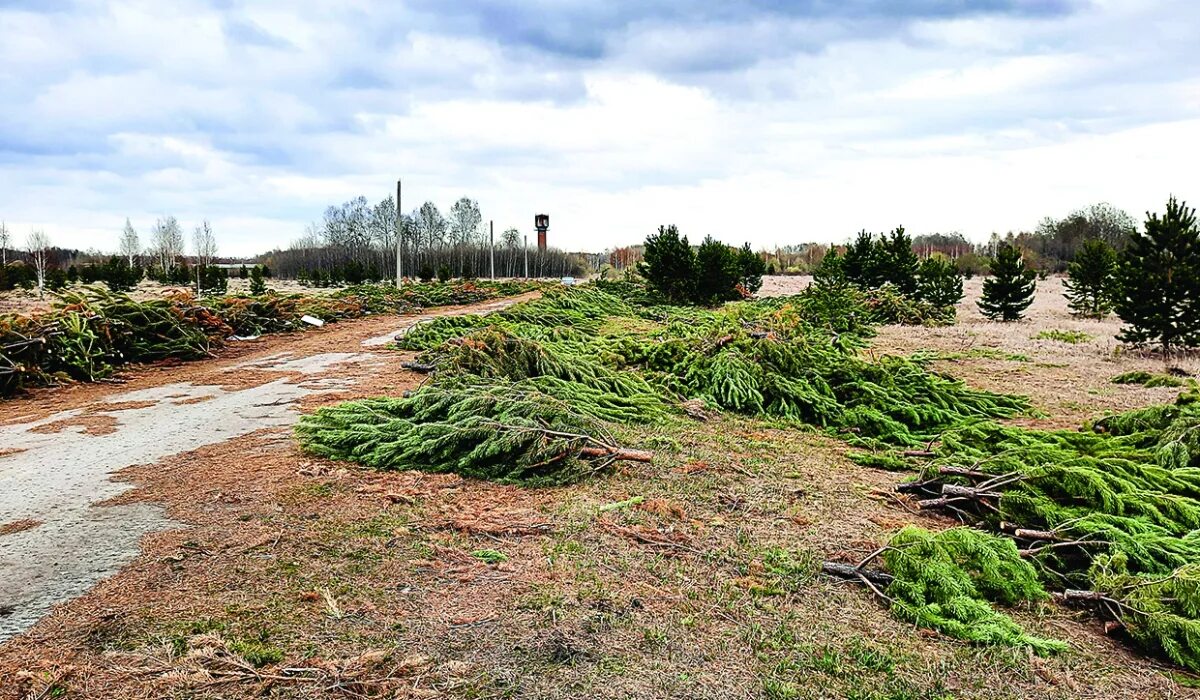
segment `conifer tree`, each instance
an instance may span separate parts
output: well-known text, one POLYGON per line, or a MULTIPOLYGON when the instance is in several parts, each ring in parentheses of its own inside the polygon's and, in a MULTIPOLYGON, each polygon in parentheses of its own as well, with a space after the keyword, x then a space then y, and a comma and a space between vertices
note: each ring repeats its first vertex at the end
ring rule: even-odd
POLYGON ((920 265, 917 275, 917 298, 940 308, 954 307, 963 297, 963 279, 953 262, 944 256, 935 254, 925 259, 920 265))
POLYGON ((686 236, 680 236, 677 226, 659 226, 659 233, 648 236, 645 242, 643 261, 638 264, 639 273, 646 278, 648 286, 653 290, 661 294, 671 303, 684 304, 689 303, 695 296, 696 258, 686 236))
POLYGON ((1117 254, 1111 245, 1101 239, 1087 239, 1077 252, 1073 260, 1068 267, 1068 279, 1063 283, 1067 291, 1063 294, 1068 300, 1068 305, 1074 314, 1091 318, 1101 319, 1111 311, 1115 292, 1115 277, 1117 269, 1117 254))
POLYGON ((1118 336, 1120 340, 1137 345, 1156 344, 1166 353, 1181 347, 1193 347, 1200 343, 1200 231, 1197 227, 1195 211, 1171 196, 1164 217, 1148 213, 1144 232, 1134 232, 1120 256, 1118 266, 1118 286, 1120 293, 1116 303, 1116 311, 1126 325, 1118 336))
POLYGON ((735 255, 738 272, 738 281, 749 293, 755 293, 762 287, 762 276, 767 271, 767 267, 762 257, 751 249, 749 242, 745 242, 742 248, 738 249, 735 255))
POLYGON ((844 270, 844 257, 835 249, 831 248, 822 258, 813 273, 813 285, 824 289, 838 288, 848 284, 844 270))
POLYGON ((990 265, 990 277, 984 281, 982 295, 977 304, 984 316, 992 320, 1011 321, 1019 320, 1032 302, 1036 285, 1036 273, 1026 267, 1019 250, 1006 242, 998 248, 996 256, 990 265))
POLYGON ((859 233, 856 239, 847 249, 842 259, 842 270, 847 281, 865 288, 875 288, 881 286, 885 280, 880 259, 879 250, 872 235, 864 230, 859 233))
POLYGON ((738 280, 737 260, 729 247, 707 235, 699 248, 695 256, 696 278, 695 283, 696 301, 703 305, 714 305, 736 298, 735 286, 738 280))
POLYGON ((919 261, 912 249, 912 239, 906 234, 903 226, 894 229, 889 238, 881 238, 877 244, 876 259, 880 269, 879 272, 884 281, 892 283, 901 293, 911 297, 917 294, 919 261))
POLYGON ((263 274, 262 266, 256 265, 249 271, 249 291, 251 295, 258 296, 266 293, 266 286, 263 274))

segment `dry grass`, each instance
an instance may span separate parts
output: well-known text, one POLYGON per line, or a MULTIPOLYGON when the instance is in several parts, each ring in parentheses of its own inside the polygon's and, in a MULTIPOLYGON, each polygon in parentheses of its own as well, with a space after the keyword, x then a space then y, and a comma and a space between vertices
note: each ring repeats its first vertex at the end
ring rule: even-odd
MULTIPOLYGON (((0 677, 21 679, 9 692, 88 698, 210 697, 715 698, 1174 698, 1188 695, 1167 670, 1105 637, 1096 624, 1054 607, 1016 611, 1033 632, 1071 641, 1072 653, 1045 661, 1012 651, 975 648, 899 623, 863 589, 814 574, 822 559, 857 560, 907 521, 939 526, 939 520, 911 514, 890 495, 897 476, 852 465, 842 444, 823 436, 719 415, 708 421, 626 429, 619 437, 632 444, 654 443, 657 458, 573 487, 531 490, 423 473, 374 473, 305 457, 283 433, 256 434, 125 472, 138 487, 121 498, 162 503, 189 529, 150 535, 137 562, 0 648, 0 677)), ((1109 376, 1154 362, 1115 353, 1106 338, 1116 324, 1074 321, 1046 294, 1028 323, 990 325, 963 308, 961 326, 944 329, 882 329, 874 352, 934 350, 956 355, 939 365, 979 385, 1030 393, 1054 422, 1074 422, 1097 411, 1161 400, 1171 392, 1109 385, 1109 376), (1096 339, 1078 346, 1031 338, 1043 328, 1083 329, 1096 339)), ((364 393, 401 391, 420 379, 397 368, 402 356, 394 356, 347 395, 311 399, 310 406, 364 393)), ((341 334, 303 337, 328 351, 341 334)), ((174 370, 205 373, 205 362, 174 370)))

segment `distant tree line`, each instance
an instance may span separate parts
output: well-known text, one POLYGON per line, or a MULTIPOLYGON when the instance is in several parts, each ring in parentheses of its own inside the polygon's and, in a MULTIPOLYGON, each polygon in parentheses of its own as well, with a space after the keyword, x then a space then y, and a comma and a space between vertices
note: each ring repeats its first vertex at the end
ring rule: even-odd
POLYGON ((516 227, 495 232, 494 241, 477 202, 465 196, 456 201, 445 216, 433 202, 426 202, 397 221, 395 199, 390 195, 373 205, 361 195, 338 206, 327 207, 322 222, 310 224, 304 235, 289 246, 259 257, 281 277, 292 278, 318 285, 368 282, 395 277, 397 227, 403 238, 402 274, 411 278, 488 277, 493 273, 499 277, 583 276, 591 266, 585 255, 553 249, 542 251, 527 246, 526 238, 516 227))

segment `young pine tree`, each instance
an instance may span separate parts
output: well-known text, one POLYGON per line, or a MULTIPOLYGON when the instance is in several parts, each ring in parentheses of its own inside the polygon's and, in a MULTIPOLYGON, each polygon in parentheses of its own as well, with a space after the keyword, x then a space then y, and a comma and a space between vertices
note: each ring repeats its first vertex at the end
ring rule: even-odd
POLYGON ((847 281, 864 288, 876 288, 882 285, 885 280, 883 266, 880 253, 882 248, 877 245, 873 236, 864 230, 860 232, 854 242, 848 246, 846 251, 842 258, 842 269, 847 281))
POLYGON ((1112 246, 1102 239, 1094 238, 1086 240, 1076 253, 1067 270, 1068 278, 1064 283, 1066 290, 1064 295, 1068 300, 1068 305, 1074 314, 1090 318, 1101 319, 1111 311, 1115 292, 1115 279, 1117 268, 1117 255, 1112 246))
POLYGON ((261 265, 255 265, 249 272, 249 291, 251 295, 258 296, 266 293, 266 286, 261 265))
POLYGON ((982 295, 977 304, 984 316, 992 320, 999 320, 1007 322, 1019 320, 1032 302, 1036 285, 1036 273, 1026 267, 1019 250, 1007 243, 999 247, 995 258, 990 264, 990 277, 984 281, 982 295))
POLYGON ((813 285, 824 289, 833 289, 840 288, 848 284, 844 270, 844 257, 839 254, 837 250, 831 248, 823 257, 813 272, 813 285))
POLYGON ((748 241, 735 254, 738 278, 738 283, 748 292, 752 294, 758 292, 762 285, 762 276, 768 269, 762 257, 751 249, 748 241))
POLYGON ((892 283, 902 294, 912 297, 918 292, 918 272, 920 264, 918 258, 912 249, 912 239, 906 233, 902 226, 894 230, 889 237, 881 238, 877 245, 877 259, 880 266, 880 275, 884 281, 892 283))
POLYGON ((917 275, 917 298, 940 308, 949 308, 955 306, 963 297, 963 279, 953 262, 944 256, 935 254, 921 262, 917 275))
POLYGON ((1165 215, 1148 214, 1144 232, 1135 232, 1119 257, 1117 278, 1120 293, 1115 305, 1117 313, 1126 324, 1117 338, 1135 345, 1156 344, 1166 353, 1181 347, 1193 347, 1200 343, 1200 232, 1197 228, 1195 210, 1170 197, 1165 215))
POLYGON ((704 305, 714 305, 737 298, 735 287, 738 281, 738 272, 737 261, 732 251, 725 244, 715 240, 710 236, 706 236, 696 253, 695 260, 696 277, 695 284, 695 302, 704 305))
POLYGON ((658 233, 648 236, 645 242, 643 259, 638 265, 638 271, 647 281, 648 287, 664 296, 668 302, 678 304, 688 304, 694 299, 696 286, 696 256, 689 244, 686 236, 680 236, 677 227, 672 226, 660 226, 658 233))

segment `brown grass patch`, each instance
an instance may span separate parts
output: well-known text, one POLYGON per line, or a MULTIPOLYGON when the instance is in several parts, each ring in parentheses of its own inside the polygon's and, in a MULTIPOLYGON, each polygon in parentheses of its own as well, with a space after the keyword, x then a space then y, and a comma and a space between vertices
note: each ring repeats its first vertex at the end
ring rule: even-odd
POLYGON ((82 432, 89 435, 108 435, 116 432, 119 421, 115 416, 104 414, 91 414, 57 420, 31 428, 28 432, 40 434, 55 434, 63 432, 68 429, 76 427, 82 428, 82 432))
POLYGON ((9 535, 33 529, 41 525, 42 521, 31 519, 23 519, 9 522, 0 526, 0 536, 9 535))

